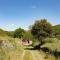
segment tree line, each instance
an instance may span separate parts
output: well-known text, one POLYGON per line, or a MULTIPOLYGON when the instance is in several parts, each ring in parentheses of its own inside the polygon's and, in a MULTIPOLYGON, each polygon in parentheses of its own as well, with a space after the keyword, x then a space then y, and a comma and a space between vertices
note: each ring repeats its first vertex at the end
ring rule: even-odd
POLYGON ((14 31, 5 31, 1 29, 0 30, 0 36, 9 36, 15 38, 23 38, 33 40, 33 39, 37 39, 40 43, 41 46, 43 44, 43 40, 47 37, 56 37, 60 39, 60 25, 51 26, 53 25, 51 23, 46 20, 48 19, 41 19, 36 21, 35 22, 33 25, 32 24, 29 30, 27 31, 26 31, 23 29, 22 28, 18 28, 14 31))

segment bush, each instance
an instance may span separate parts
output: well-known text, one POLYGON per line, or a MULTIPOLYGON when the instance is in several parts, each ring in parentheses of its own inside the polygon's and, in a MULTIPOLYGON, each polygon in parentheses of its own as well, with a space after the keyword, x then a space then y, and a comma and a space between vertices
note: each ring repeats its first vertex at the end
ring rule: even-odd
POLYGON ((15 30, 14 33, 14 38, 22 38, 24 33, 25 33, 25 30, 20 28, 19 28, 15 30))
POLYGON ((56 38, 46 38, 43 42, 47 43, 51 43, 58 42, 60 40, 56 38))

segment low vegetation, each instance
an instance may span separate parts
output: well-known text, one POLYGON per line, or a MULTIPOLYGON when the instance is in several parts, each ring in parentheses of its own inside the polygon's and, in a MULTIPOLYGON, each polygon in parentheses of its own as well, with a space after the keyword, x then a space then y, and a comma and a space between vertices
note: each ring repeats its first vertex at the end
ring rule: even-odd
POLYGON ((39 53, 37 56, 39 56, 39 54, 41 55, 40 58, 42 55, 43 59, 43 60, 47 59, 48 60, 60 60, 60 45, 59 47, 60 43, 60 25, 52 26, 52 24, 51 24, 45 19, 40 19, 42 20, 37 20, 31 27, 28 31, 23 30, 25 29, 19 28, 18 28, 14 31, 5 31, 1 29, 0 30, 0 60, 22 60, 22 54, 24 53, 23 60, 33 60, 33 57, 31 52, 33 52, 35 55, 36 51, 35 50, 39 51, 36 53, 39 53), (32 41, 32 45, 28 46, 26 46, 22 45, 22 41, 23 39, 26 40, 31 40, 32 41), (26 48, 29 50, 24 49, 26 48), (25 51, 25 53, 23 52, 25 51))

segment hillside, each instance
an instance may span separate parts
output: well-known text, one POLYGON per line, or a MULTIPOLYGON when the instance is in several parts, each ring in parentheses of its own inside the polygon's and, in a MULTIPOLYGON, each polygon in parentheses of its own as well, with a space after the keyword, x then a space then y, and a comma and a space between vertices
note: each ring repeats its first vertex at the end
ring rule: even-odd
POLYGON ((55 33, 60 34, 60 24, 58 25, 53 26, 54 33, 55 32, 57 32, 55 33))

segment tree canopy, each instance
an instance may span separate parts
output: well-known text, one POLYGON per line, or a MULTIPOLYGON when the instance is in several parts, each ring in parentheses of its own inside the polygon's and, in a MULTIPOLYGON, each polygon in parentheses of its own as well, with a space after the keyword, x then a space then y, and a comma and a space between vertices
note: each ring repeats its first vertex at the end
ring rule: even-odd
POLYGON ((42 20, 38 20, 33 24, 35 25, 32 25, 31 33, 34 34, 32 35, 36 37, 34 38, 38 38, 39 41, 43 40, 43 38, 45 38, 49 36, 51 36, 52 32, 52 26, 49 22, 48 23, 46 19, 40 19, 42 20))
POLYGON ((25 33, 25 30, 21 28, 19 28, 15 30, 14 33, 14 38, 17 38, 15 37, 19 38, 23 37, 23 33, 25 33))

